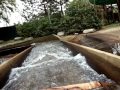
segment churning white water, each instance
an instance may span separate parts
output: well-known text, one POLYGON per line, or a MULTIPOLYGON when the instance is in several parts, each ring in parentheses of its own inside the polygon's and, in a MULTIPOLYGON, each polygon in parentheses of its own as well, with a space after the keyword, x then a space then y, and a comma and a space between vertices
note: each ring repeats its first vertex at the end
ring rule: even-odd
POLYGON ((29 55, 24 62, 22 66, 23 67, 20 67, 12 69, 12 71, 9 77, 9 79, 7 83, 4 87, 3 90, 39 90, 43 88, 47 88, 57 86, 61 86, 71 84, 86 83, 84 82, 97 81, 110 82, 112 81, 108 79, 102 74, 100 75, 89 66, 86 61, 85 57, 80 54, 73 56, 71 51, 66 47, 59 41, 49 41, 51 42, 46 42, 38 44, 34 47, 29 55))
POLYGON ((112 48, 113 54, 118 55, 116 54, 120 54, 120 43, 115 43, 113 47, 112 48))

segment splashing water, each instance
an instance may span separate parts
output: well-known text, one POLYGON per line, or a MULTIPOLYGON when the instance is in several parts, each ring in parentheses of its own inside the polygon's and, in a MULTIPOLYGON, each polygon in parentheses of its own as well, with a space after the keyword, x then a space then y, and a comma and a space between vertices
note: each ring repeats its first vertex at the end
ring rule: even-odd
POLYGON ((22 67, 12 69, 12 71, 9 77, 9 79, 7 83, 3 88, 3 90, 39 90, 43 88, 48 88, 56 86, 61 86, 70 84, 87 83, 85 82, 95 81, 112 82, 111 80, 107 79, 105 75, 102 74, 100 75, 89 66, 86 61, 85 57, 80 54, 73 56, 71 51, 60 42, 58 41, 53 41, 49 42, 46 42, 38 44, 34 47, 29 55, 24 62, 22 66, 22 67))
POLYGON ((113 54, 118 55, 116 54, 120 54, 120 43, 115 43, 113 47, 112 48, 113 54))

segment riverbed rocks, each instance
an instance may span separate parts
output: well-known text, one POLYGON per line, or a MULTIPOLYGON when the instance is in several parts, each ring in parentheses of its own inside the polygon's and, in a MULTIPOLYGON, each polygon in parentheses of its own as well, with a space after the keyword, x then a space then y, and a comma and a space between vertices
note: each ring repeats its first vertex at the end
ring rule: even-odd
POLYGON ((89 29, 85 29, 83 32, 84 34, 91 33, 95 32, 96 30, 93 28, 89 29))
POLYGON ((57 35, 60 36, 64 36, 65 34, 65 32, 61 31, 62 32, 58 32, 57 35))
POLYGON ((22 40, 24 38, 22 37, 15 37, 14 39, 15 41, 22 40))

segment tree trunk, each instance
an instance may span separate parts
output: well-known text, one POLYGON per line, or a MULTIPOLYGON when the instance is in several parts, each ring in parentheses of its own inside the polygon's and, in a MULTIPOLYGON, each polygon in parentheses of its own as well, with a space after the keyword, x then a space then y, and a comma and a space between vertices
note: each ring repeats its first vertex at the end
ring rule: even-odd
POLYGON ((107 20, 106 17, 107 13, 106 12, 106 5, 103 5, 103 22, 105 26, 107 20))
POLYGON ((118 9, 118 13, 119 21, 120 23, 120 0, 117 0, 118 9))
POLYGON ((44 5, 44 8, 45 16, 49 15, 48 14, 46 7, 46 5, 44 5))
POLYGON ((62 5, 63 7, 62 0, 60 0, 60 4, 61 10, 61 16, 63 16, 63 10, 62 5))
POLYGON ((49 22, 50 26, 52 24, 51 21, 51 14, 50 16, 51 10, 50 12, 48 5, 47 7, 47 11, 49 22))

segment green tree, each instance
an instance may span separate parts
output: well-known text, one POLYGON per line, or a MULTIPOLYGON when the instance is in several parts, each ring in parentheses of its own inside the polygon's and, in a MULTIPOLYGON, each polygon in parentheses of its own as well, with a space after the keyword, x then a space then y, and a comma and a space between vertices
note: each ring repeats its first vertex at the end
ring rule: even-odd
POLYGON ((71 27, 70 30, 71 28, 73 32, 73 29, 77 31, 81 31, 88 28, 99 28, 101 27, 101 23, 99 19, 95 13, 93 6, 89 3, 89 0, 86 4, 86 2, 82 0, 75 0, 69 4, 67 9, 66 10, 66 15, 68 16, 67 21, 67 23, 68 21, 71 27))
MULTIPOLYGON (((57 34, 57 32, 61 31, 65 31, 66 34, 69 34, 77 32, 81 32, 85 29, 90 28, 97 28, 97 29, 101 27, 101 24, 99 19, 95 13, 93 6, 88 2, 89 3, 85 3, 83 0, 79 1, 81 0, 75 0, 68 5, 66 10, 65 13, 64 18, 61 14, 61 9, 60 11, 58 10, 49 14, 50 15, 50 19, 51 23, 49 23, 48 15, 43 14, 43 16, 40 15, 40 17, 38 14, 37 18, 34 18, 30 20, 31 21, 25 23, 22 25, 18 25, 17 27, 18 31, 20 34, 21 35, 25 37, 27 36, 31 36, 35 37, 44 36, 52 34, 57 34)), ((48 4, 49 5, 48 3, 44 3, 44 4, 48 4)), ((50 8, 49 9, 50 11, 50 8)))
POLYGON ((23 1, 25 4, 25 10, 24 8, 22 16, 26 18, 27 22, 28 21, 35 17, 36 16, 49 16, 49 19, 52 13, 53 15, 53 13, 58 11, 58 7, 57 3, 53 0, 40 0, 42 1, 36 0, 37 1, 33 0, 23 0, 23 1))
POLYGON ((8 23, 9 21, 8 14, 9 14, 14 11, 15 5, 15 0, 0 0, 0 20, 3 20, 8 23))
POLYGON ((68 1, 69 3, 69 0, 57 0, 54 2, 58 3, 58 4, 60 7, 61 15, 64 15, 63 6, 67 4, 68 1))

